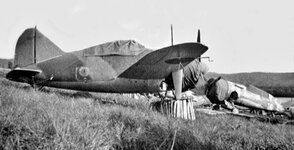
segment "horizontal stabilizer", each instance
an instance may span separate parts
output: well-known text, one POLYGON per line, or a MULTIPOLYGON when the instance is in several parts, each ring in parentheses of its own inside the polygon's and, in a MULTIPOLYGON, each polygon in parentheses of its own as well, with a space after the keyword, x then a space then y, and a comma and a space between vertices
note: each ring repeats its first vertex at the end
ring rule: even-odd
POLYGON ((41 70, 27 69, 21 68, 17 68, 9 72, 6 76, 7 79, 14 81, 20 81, 20 82, 24 80, 31 79, 33 79, 31 78, 42 72, 41 70))

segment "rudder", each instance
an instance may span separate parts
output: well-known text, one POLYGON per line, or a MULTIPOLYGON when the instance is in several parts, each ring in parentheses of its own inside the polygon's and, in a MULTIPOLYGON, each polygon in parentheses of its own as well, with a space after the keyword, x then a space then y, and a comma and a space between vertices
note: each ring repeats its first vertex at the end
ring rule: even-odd
POLYGON ((46 59, 49 59, 56 56, 61 55, 64 53, 61 49, 57 46, 45 36, 35 28, 29 28, 24 31, 19 38, 16 45, 15 52, 14 63, 15 67, 24 67, 33 64, 37 63, 46 59))

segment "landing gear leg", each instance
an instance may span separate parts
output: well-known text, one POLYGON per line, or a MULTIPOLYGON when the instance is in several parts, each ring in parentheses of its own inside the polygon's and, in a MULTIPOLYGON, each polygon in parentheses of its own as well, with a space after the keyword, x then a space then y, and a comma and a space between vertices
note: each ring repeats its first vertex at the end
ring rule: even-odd
POLYGON ((42 84, 37 83, 34 75, 31 80, 31 84, 30 82, 31 87, 35 89, 37 91, 41 91, 43 89, 44 85, 42 84))

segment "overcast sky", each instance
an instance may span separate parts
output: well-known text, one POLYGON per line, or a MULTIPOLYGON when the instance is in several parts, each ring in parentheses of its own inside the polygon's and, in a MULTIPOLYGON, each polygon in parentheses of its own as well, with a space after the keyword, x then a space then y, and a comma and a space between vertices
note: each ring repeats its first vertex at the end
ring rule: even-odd
POLYGON ((144 45, 148 48, 157 49, 170 45, 170 24, 173 24, 174 32, 174 43, 191 42, 196 40, 197 28, 201 29, 202 43, 208 46, 209 50, 204 55, 209 56, 215 61, 206 63, 210 66, 210 71, 222 73, 247 72, 294 72, 294 1, 288 0, 246 0, 242 1, 234 0, 208 0, 204 1, 190 0, 108 0, 101 1, 97 0, 18 0, 0 1, 0 58, 13 58, 15 45, 18 37, 26 28, 37 26, 39 30, 55 43, 63 50, 67 52, 78 50, 110 41, 126 39, 133 39, 144 45))

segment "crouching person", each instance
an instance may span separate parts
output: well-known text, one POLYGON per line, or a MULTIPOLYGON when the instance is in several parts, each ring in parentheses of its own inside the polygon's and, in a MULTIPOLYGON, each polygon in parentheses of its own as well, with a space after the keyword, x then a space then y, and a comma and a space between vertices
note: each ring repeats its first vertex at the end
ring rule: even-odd
POLYGON ((239 97, 237 92, 235 91, 231 92, 231 93, 228 99, 224 100, 224 104, 225 105, 221 106, 233 112, 234 113, 239 113, 239 111, 236 107, 235 109, 235 102, 237 101, 238 97, 239 97))
POLYGON ((218 110, 222 108, 229 110, 235 113, 237 113, 239 112, 237 108, 235 107, 235 103, 237 100, 239 96, 237 92, 228 90, 229 86, 228 86, 227 82, 219 77, 220 78, 214 79, 210 79, 208 82, 206 89, 206 95, 212 104, 214 104, 213 109, 218 110))

